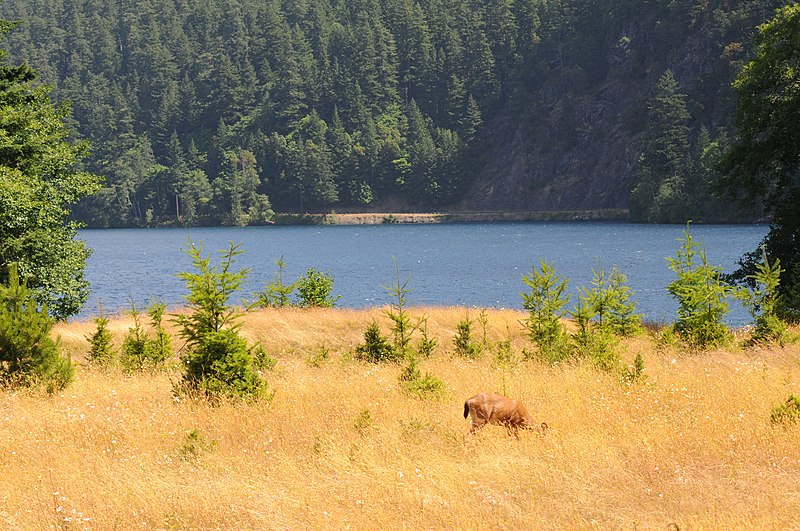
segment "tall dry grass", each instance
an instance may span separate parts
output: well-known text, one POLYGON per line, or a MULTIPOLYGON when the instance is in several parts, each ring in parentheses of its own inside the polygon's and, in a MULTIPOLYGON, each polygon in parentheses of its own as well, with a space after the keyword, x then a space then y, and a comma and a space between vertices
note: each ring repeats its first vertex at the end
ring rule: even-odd
MULTIPOLYGON (((403 393, 397 382, 400 366, 359 363, 349 354, 373 318, 389 329, 382 310, 267 310, 247 315, 244 333, 261 341, 280 362, 266 377, 275 392, 272 402, 216 406, 173 399, 170 386, 180 372, 126 376, 119 372, 103 373, 82 362, 94 324, 78 322, 57 327, 62 343, 80 365, 75 383, 51 398, 29 392, 0 391, 0 529, 98 529, 453 528, 476 529, 635 528, 774 529, 800 527, 800 469, 797 428, 770 425, 770 407, 800 390, 800 347, 746 351, 739 349, 698 354, 658 349, 650 337, 639 337, 623 344, 625 360, 644 355, 646 379, 631 386, 585 362, 548 366, 530 360, 506 371, 493 367, 491 351, 475 362, 452 357, 452 338, 466 308, 412 309, 412 315, 428 315, 429 332, 440 340, 434 355, 420 366, 448 383, 448 394, 439 400, 421 400, 403 393), (524 432, 518 441, 493 425, 470 438, 462 401, 480 390, 499 391, 523 399, 534 416, 550 425, 548 433, 524 432), (306 360, 324 344, 332 357, 319 368, 306 360)), ((517 354, 527 345, 518 311, 489 311, 489 340, 510 338, 517 354)), ((110 324, 118 345, 130 321, 115 317, 110 324)))

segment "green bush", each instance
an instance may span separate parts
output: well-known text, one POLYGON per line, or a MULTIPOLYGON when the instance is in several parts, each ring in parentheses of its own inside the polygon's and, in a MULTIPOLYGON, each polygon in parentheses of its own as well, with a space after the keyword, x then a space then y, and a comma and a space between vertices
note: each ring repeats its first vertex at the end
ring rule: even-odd
POLYGON ((619 370, 621 359, 617 352, 618 339, 610 330, 607 321, 605 327, 591 320, 594 316, 593 306, 589 303, 590 299, 585 291, 580 295, 578 304, 571 314, 577 326, 577 332, 571 336, 573 352, 579 356, 588 358, 600 369, 609 372, 619 370))
POLYGON ((403 356, 394 349, 386 337, 381 334, 380 328, 377 322, 373 321, 367 328, 364 334, 364 343, 357 346, 355 350, 356 358, 360 360, 376 363, 388 361, 396 362, 402 360, 403 356))
POLYGON ((43 386, 49 394, 58 391, 69 385, 74 376, 74 366, 69 359, 61 357, 58 343, 49 336, 55 321, 49 315, 46 307, 40 307, 35 300, 36 293, 19 280, 17 264, 12 262, 8 267, 8 283, 0 286, 0 384, 7 386, 43 386))
POLYGON ((275 263, 278 267, 278 275, 271 280, 267 285, 265 290, 256 294, 257 299, 256 304, 261 307, 286 307, 291 305, 291 295, 297 287, 297 282, 287 284, 284 278, 286 265, 282 255, 275 263))
POLYGON ((155 337, 148 340, 146 356, 149 363, 154 367, 161 367, 173 354, 171 336, 166 330, 163 324, 163 318, 165 314, 167 305, 163 302, 153 298, 146 311, 150 320, 150 324, 155 333, 155 337))
POLYGON ((791 394, 784 403, 776 405, 772 408, 770 419, 773 424, 784 424, 795 423, 800 420, 800 399, 791 394))
POLYGON ((754 328, 751 339, 753 343, 775 342, 782 343, 786 340, 788 333, 788 325, 778 315, 778 307, 780 303, 779 289, 781 275, 784 271, 780 266, 780 261, 776 259, 771 265, 764 249, 762 263, 756 264, 756 273, 748 276, 754 287, 750 289, 740 289, 737 293, 737 297, 741 300, 753 319, 754 328))
POLYGON ((473 322, 467 317, 457 324, 457 333, 453 338, 454 350, 457 355, 463 357, 470 359, 477 359, 481 353, 481 347, 472 338, 472 326, 473 322))
POLYGON ((421 376, 408 380, 401 380, 401 387, 409 393, 417 396, 421 398, 435 398, 443 396, 446 391, 446 386, 443 381, 430 373, 426 373, 425 376, 421 376))
POLYGON ((630 383, 640 380, 644 375, 644 361, 641 353, 637 353, 637 354, 634 360, 634 364, 632 368, 630 367, 624 369, 623 374, 623 380, 624 380, 630 383))
POLYGON ((246 340, 233 330, 225 329, 206 334, 200 342, 192 348, 191 355, 186 357, 184 363, 186 369, 183 379, 179 385, 183 392, 191 396, 202 396, 206 398, 256 399, 264 396, 266 389, 265 383, 254 369, 254 361, 246 340))
POLYGON ((636 305, 635 301, 631 300, 632 293, 630 288, 627 284, 627 276, 619 271, 615 265, 609 276, 608 285, 608 290, 610 294, 610 298, 608 306, 607 319, 608 325, 614 333, 622 337, 629 337, 637 333, 642 329, 641 316, 636 313, 636 305))
POLYGON ((326 362, 330 359, 330 349, 323 342, 312 355, 307 358, 307 364, 312 367, 320 367, 326 362))
POLYGON ((195 460, 205 453, 214 449, 217 447, 217 442, 213 440, 209 443, 203 433, 199 428, 195 428, 186 433, 185 441, 180 448, 179 455, 185 460, 195 460))
POLYGON ((694 241, 687 226, 684 232, 683 243, 675 258, 668 258, 670 266, 678 278, 667 286, 669 293, 679 302, 678 317, 674 325, 674 330, 682 340, 694 348, 705 349, 723 345, 731 340, 732 335, 721 319, 729 312, 727 297, 735 293, 733 288, 722 280, 721 268, 708 264, 705 248, 694 241))
POLYGON ((154 370, 163 367, 168 358, 172 356, 172 350, 171 337, 163 325, 163 318, 166 308, 166 304, 153 298, 146 312, 150 320, 150 324, 155 332, 155 337, 151 338, 141 324, 141 315, 132 300, 129 312, 134 321, 134 325, 128 331, 123 340, 121 356, 120 360, 123 368, 129 371, 154 370))
POLYGON ((420 331, 420 338, 417 347, 417 351, 420 356, 424 358, 427 358, 431 356, 438 343, 437 339, 428 335, 427 322, 427 317, 423 317, 419 319, 416 329, 420 331))
POLYGON ((567 287, 567 280, 561 278, 557 275, 553 266, 541 260, 539 270, 532 268, 530 275, 523 275, 522 280, 531 290, 527 293, 521 293, 523 300, 523 306, 528 312, 528 317, 525 322, 531 340, 538 348, 537 355, 543 359, 552 363, 565 359, 569 354, 566 331, 560 320, 567 313, 563 308, 569 301, 570 295, 565 294, 567 287))
POLYGON ((257 399, 266 395, 267 386, 258 373, 253 353, 262 350, 259 344, 251 348, 240 334, 242 312, 228 303, 232 294, 239 289, 248 274, 248 270, 231 271, 237 257, 242 251, 231 242, 228 251, 220 251, 221 258, 219 266, 212 266, 210 259, 202 256, 202 246, 197 246, 189 239, 186 251, 198 273, 184 272, 178 276, 186 281, 190 293, 186 297, 190 313, 174 315, 174 319, 181 328, 180 334, 186 341, 186 354, 183 359, 185 371, 182 380, 175 386, 178 393, 209 398, 257 399))
POLYGON ((134 325, 129 328, 123 340, 121 351, 121 363, 123 368, 130 371, 143 370, 146 364, 148 338, 144 330, 141 325, 140 313, 131 300, 129 312, 133 319, 134 325))
POLYGON ((331 275, 318 271, 314 268, 309 268, 304 276, 296 281, 298 305, 302 307, 333 307, 340 296, 333 297, 332 294, 334 280, 331 275))
POLYGON ((93 319, 96 325, 96 330, 92 335, 85 337, 90 344, 90 350, 88 356, 89 361, 102 367, 107 368, 113 364, 116 356, 116 353, 113 347, 113 336, 107 328, 109 320, 103 313, 101 308, 99 315, 93 319))

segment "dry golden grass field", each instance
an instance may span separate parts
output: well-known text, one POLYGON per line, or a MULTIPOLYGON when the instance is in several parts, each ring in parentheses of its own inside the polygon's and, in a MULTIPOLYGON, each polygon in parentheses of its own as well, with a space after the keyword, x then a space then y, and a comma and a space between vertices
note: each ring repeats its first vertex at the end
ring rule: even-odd
MULTIPOLYGON (((354 360, 351 353, 374 317, 389 332, 382 308, 366 310, 265 310, 247 315, 243 331, 250 339, 259 339, 279 363, 264 375, 275 395, 270 402, 218 405, 174 399, 171 391, 181 372, 127 375, 115 369, 105 373, 84 363, 92 321, 58 325, 55 332, 78 365, 76 379, 65 391, 49 396, 30 391, 0 391, 0 529, 586 529, 800 529, 800 427, 770 424, 771 407, 800 392, 800 345, 692 353, 659 346, 649 334, 625 341, 621 347, 625 362, 642 353, 646 377, 632 386, 584 361, 552 366, 527 360, 506 371, 493 366, 491 349, 475 362, 453 356, 452 340, 458 322, 469 313, 479 336, 478 311, 461 308, 411 308, 412 316, 428 315, 429 331, 440 341, 432 357, 421 362, 421 369, 443 379, 449 389, 443 398, 425 400, 405 394, 398 384, 399 365, 374 365, 354 360), (462 417, 464 399, 484 389, 521 398, 537 421, 546 421, 550 430, 521 432, 519 440, 493 425, 469 437, 469 422, 462 417), (325 345, 331 357, 316 368, 307 361, 325 345)), ((510 334, 515 353, 529 347, 520 321, 525 315, 518 311, 489 310, 488 339, 499 342, 510 334)), ((131 320, 119 316, 110 323, 118 346, 131 320)))

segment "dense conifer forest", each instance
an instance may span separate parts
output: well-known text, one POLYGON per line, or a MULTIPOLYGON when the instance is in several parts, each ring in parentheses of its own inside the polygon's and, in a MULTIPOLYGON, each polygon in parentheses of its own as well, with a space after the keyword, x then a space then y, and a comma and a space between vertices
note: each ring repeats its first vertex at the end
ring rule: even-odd
POLYGON ((783 1, 727 0, 153 0, 7 0, 0 9, 1 17, 23 23, 5 39, 12 61, 27 61, 53 89, 52 98, 72 101, 72 129, 93 146, 85 168, 107 179, 102 192, 81 202, 74 215, 93 226, 238 225, 267 223, 276 213, 379 208, 536 210, 628 208, 636 221, 730 220, 731 207, 711 197, 717 163, 728 142, 736 99, 730 83, 752 52, 751 39, 758 25, 772 17, 783 1))

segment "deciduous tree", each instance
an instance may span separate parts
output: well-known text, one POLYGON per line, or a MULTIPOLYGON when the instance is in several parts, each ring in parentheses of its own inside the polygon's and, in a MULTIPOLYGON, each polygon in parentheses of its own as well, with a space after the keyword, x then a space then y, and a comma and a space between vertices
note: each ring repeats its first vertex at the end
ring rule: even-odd
MULTIPOLYGON (((782 277, 779 289, 785 295, 791 294, 800 281, 798 265, 800 261, 800 210, 797 206, 800 199, 800 89, 800 5, 796 4, 779 10, 773 19, 760 27, 756 37, 757 55, 742 69, 734 83, 739 99, 736 114, 737 135, 722 162, 723 175, 718 182, 720 189, 739 198, 746 204, 761 202, 772 218, 770 229, 763 243, 769 263, 779 261, 786 271, 782 277)), ((739 261, 742 266, 736 277, 741 279, 756 272, 757 265, 762 256, 760 250, 756 250, 739 261)), ((790 313, 800 311, 800 301, 787 296, 785 303, 790 313)))
MULTIPOLYGON (((69 219, 69 206, 100 189, 100 178, 79 170, 78 166, 87 151, 87 144, 70 142, 68 128, 64 125, 70 111, 67 104, 53 105, 49 99, 50 88, 36 82, 36 72, 26 64, 14 66, 7 64, 5 51, 0 50, 0 283, 8 282, 7 265, 13 262, 19 263, 19 274, 36 293, 37 302, 46 306, 54 317, 63 319, 77 313, 88 298, 89 285, 84 276, 85 263, 91 252, 83 243, 75 239, 78 225, 69 219)), ((4 34, 15 26, 11 23, 0 20, 0 34, 4 34)))

